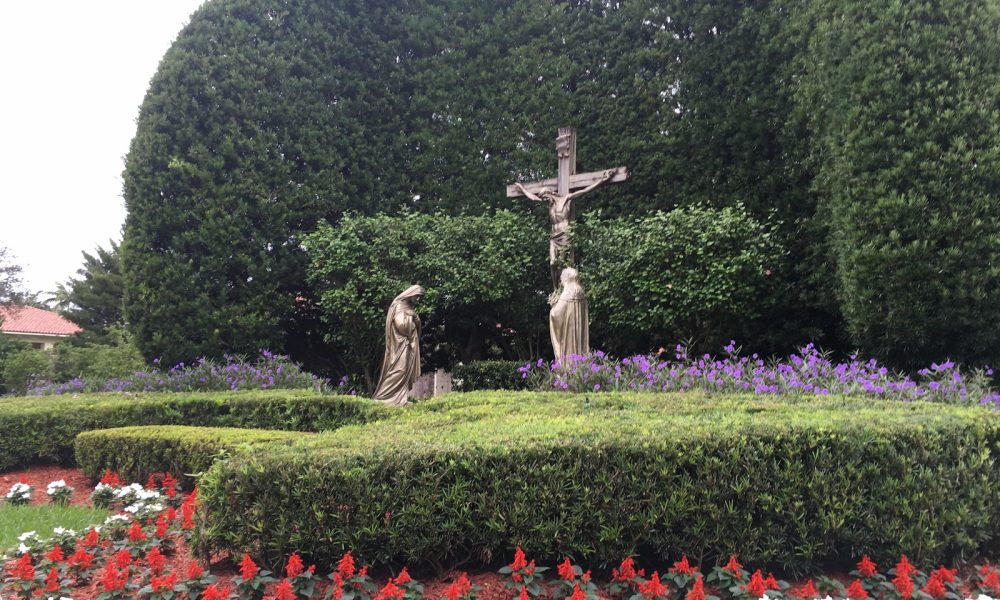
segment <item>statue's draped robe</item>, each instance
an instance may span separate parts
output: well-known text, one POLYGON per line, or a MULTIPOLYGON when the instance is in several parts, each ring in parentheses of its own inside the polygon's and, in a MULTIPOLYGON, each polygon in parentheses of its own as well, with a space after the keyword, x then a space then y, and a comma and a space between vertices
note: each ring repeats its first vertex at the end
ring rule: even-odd
POLYGON ((408 404, 408 394, 413 384, 420 375, 420 360, 419 343, 421 323, 419 317, 406 299, 413 295, 412 287, 395 298, 388 311, 385 328, 385 352, 379 382, 373 398, 391 405, 401 406, 408 404))
POLYGON ((563 291, 555 304, 550 311, 550 336, 556 360, 565 363, 565 358, 571 355, 587 355, 589 351, 589 324, 587 299, 582 288, 578 285, 569 285, 563 291))

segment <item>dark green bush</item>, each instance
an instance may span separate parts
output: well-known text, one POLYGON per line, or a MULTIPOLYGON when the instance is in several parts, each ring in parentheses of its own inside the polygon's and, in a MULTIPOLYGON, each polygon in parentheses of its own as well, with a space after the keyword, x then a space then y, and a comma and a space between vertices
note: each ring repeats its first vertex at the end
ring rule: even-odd
POLYGON ((526 389, 525 381, 518 370, 525 363, 518 361, 490 360, 484 360, 456 365, 452 370, 454 391, 467 392, 481 390, 511 390, 526 389))
POLYGON ((53 361, 50 353, 41 349, 25 348, 8 355, 5 359, 2 377, 5 388, 14 393, 22 394, 33 387, 51 382, 53 378, 53 361))
POLYGON ((75 440, 75 455, 77 463, 87 476, 96 481, 105 469, 117 471, 126 482, 143 482, 149 474, 170 472, 179 479, 185 489, 192 489, 193 475, 206 470, 221 451, 234 452, 259 443, 288 442, 313 435, 308 433, 255 429, 176 426, 140 426, 97 430, 80 433, 75 440))
POLYGON ((685 553, 711 560, 735 551, 748 562, 801 570, 870 553, 876 560, 896 559, 901 552, 926 565, 999 550, 1000 497, 990 491, 1000 487, 1000 414, 986 409, 925 403, 867 402, 835 397, 808 401, 746 396, 608 394, 587 396, 550 393, 475 393, 424 402, 395 418, 327 433, 290 447, 244 454, 214 465, 199 481, 210 521, 204 539, 212 547, 237 551, 255 546, 264 562, 277 566, 293 548, 320 564, 330 565, 348 548, 365 562, 442 564, 462 558, 498 564, 518 545, 537 559, 553 561, 568 555, 596 566, 613 564, 632 553, 659 560, 685 553))
POLYGON ((346 396, 331 396, 305 390, 273 390, 275 391, 129 394, 87 394, 76 396, 21 397, 0 400, 0 471, 41 461, 71 464, 73 460, 73 441, 83 431, 135 425, 189 425, 310 431, 321 431, 378 419, 390 414, 392 410, 374 401, 346 396))

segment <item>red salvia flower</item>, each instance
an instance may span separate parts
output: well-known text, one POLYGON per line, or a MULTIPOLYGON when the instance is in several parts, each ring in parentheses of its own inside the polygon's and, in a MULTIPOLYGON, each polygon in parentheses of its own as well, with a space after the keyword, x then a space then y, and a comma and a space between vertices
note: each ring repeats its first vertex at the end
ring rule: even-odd
POLYGON ((158 593, 163 593, 168 591, 172 591, 177 581, 177 577, 175 573, 171 573, 161 577, 152 576, 151 583, 153 592, 158 593))
POLYGON ((399 574, 393 581, 398 586, 402 586, 412 581, 412 579, 409 575, 406 567, 403 567, 399 574))
POLYGON ((587 583, 591 581, 592 575, 591 570, 588 570, 582 574, 581 578, 584 583, 587 583))
POLYGON ((742 572, 743 566, 737 560, 737 556, 734 554, 732 554, 729 559, 728 563, 722 568, 725 570, 731 572, 733 576, 738 577, 742 577, 742 572))
POLYGON ((534 559, 532 559, 529 563, 524 572, 525 575, 531 575, 535 572, 536 568, 536 564, 534 559))
POLYGON ((47 576, 45 582, 45 592, 58 592, 61 586, 60 583, 58 570, 54 567, 52 567, 47 576))
POLYGON ((445 591, 446 600, 458 600, 470 592, 472 586, 467 574, 463 572, 460 576, 458 580, 452 582, 445 591))
POLYGON ((201 595, 201 600, 225 600, 230 594, 228 588, 222 584, 213 584, 206 587, 206 588, 201 595))
POLYGON ((765 582, 760 569, 757 569, 752 575, 749 582, 745 587, 746 591, 755 598, 761 598, 767 590, 765 582))
POLYGON ((177 493, 176 488, 176 481, 169 471, 167 472, 163 478, 162 485, 165 490, 165 495, 170 498, 175 497, 177 493))
POLYGON ((992 592, 994 597, 1000 595, 1000 571, 987 565, 980 570, 981 576, 981 585, 992 592))
POLYGON ((572 564, 567 556, 561 564, 559 564, 557 570, 558 574, 563 580, 571 582, 575 580, 576 574, 572 564))
POLYGON ((337 574, 341 577, 342 581, 346 581, 352 578, 355 573, 355 563, 349 550, 343 556, 338 563, 337 574))
POLYGON ((900 556, 900 561, 896 564, 895 568, 897 575, 903 574, 901 575, 911 576, 918 571, 917 570, 916 567, 911 564, 905 554, 900 556))
POLYGON ((875 575, 877 571, 877 567, 875 563, 872 562, 867 554, 865 554, 857 565, 857 569, 861 576, 865 578, 869 578, 875 575))
POLYGON ((613 581, 620 581, 627 582, 633 580, 636 576, 636 572, 634 566, 634 561, 632 557, 626 557, 622 562, 619 569, 612 569, 613 581))
POLYGON ((96 547, 99 542, 99 535, 95 528, 92 527, 83 539, 83 545, 88 548, 96 547))
POLYGON ((133 520, 128 531, 128 539, 132 542, 138 542, 145 541, 147 537, 143 530, 139 521, 137 520, 133 520))
POLYGON ((286 567, 286 573, 288 578, 293 579, 299 575, 304 571, 304 566, 302 561, 297 552, 293 552, 289 558, 286 567))
POLYGON ((176 520, 177 514, 176 509, 172 506, 168 506, 166 513, 166 517, 169 522, 176 520))
POLYGON ((948 569, 942 565, 931 574, 937 574, 943 583, 950 583, 954 582, 957 574, 957 569, 948 569))
POLYGON ((169 522, 165 518, 162 512, 156 519, 155 533, 158 538, 162 539, 166 537, 168 532, 169 526, 169 522))
POLYGON ((686 595, 684 600, 706 600, 705 596, 704 587, 702 576, 698 574, 694 583, 690 591, 686 595))
POLYGON ((580 589, 579 584, 575 584, 573 592, 568 600, 586 600, 586 596, 582 590, 580 589))
POLYGON ((82 569, 91 568, 94 554, 87 552, 82 546, 78 546, 76 550, 68 559, 68 565, 82 569))
POLYGON ((388 600, 392 599, 401 600, 406 591, 399 587, 391 580, 376 594, 376 600, 388 600))
POLYGON ((523 551, 520 546, 517 546, 515 550, 513 562, 509 566, 513 572, 519 571, 527 566, 527 562, 526 557, 523 551))
POLYGON ((114 554, 112 558, 114 563, 116 567, 121 568, 126 568, 131 564, 132 560, 132 556, 127 548, 123 548, 114 554))
POLYGON ((779 590, 780 586, 772 573, 770 573, 764 581, 765 587, 769 590, 779 590))
POLYGON ((286 578, 279 582, 275 590, 274 600, 297 600, 296 595, 288 579, 286 578))
POLYGON ((182 519, 182 529, 189 530, 194 528, 194 524, 195 502, 191 500, 194 496, 193 494, 188 496, 188 499, 181 505, 182 519))
POLYGON ((101 478, 100 483, 116 487, 122 487, 122 482, 119 476, 116 472, 111 471, 110 469, 106 469, 104 473, 101 478))
POLYGON ((793 593, 796 596, 808 600, 812 600, 819 597, 819 595, 816 590, 812 579, 810 579, 793 593))
POLYGON ((518 600, 531 600, 528 594, 526 586, 522 586, 520 590, 520 592, 518 600))
POLYGON ((153 575, 160 575, 165 567, 166 561, 165 557, 158 548, 154 548, 146 554, 145 561, 147 566, 153 575))
POLYGON ((653 600, 656 598, 661 598, 665 596, 667 590, 665 585, 660 582, 658 572, 655 571, 649 580, 639 585, 639 591, 646 600, 653 600))
POLYGON ((204 575, 204 571, 196 561, 192 561, 187 565, 186 574, 186 578, 189 580, 195 580, 199 579, 204 575))
POLYGON ((911 577, 907 574, 898 574, 892 581, 894 586, 904 600, 912 598, 914 590, 914 585, 911 577))
POLYGON ((117 569, 112 561, 108 561, 106 564, 101 576, 101 585, 104 592, 112 592, 124 589, 129 577, 127 566, 120 571, 117 569))
POLYGON ((931 574, 931 576, 922 591, 936 600, 944 600, 947 590, 941 577, 937 570, 931 574))
POLYGON ((688 557, 684 553, 681 560, 674 563, 672 568, 668 569, 670 573, 692 575, 697 572, 698 568, 697 566, 692 567, 689 563, 688 557))
POLYGON ((59 544, 56 544, 49 552, 45 554, 46 559, 52 562, 56 563, 60 562, 64 560, 64 555, 61 548, 59 544))
POLYGON ((241 576, 244 581, 248 581, 254 579, 260 569, 258 567, 251 558, 248 553, 245 553, 240 564, 240 570, 241 576))
POLYGON ((340 573, 335 572, 330 575, 333 580, 332 591, 334 600, 341 600, 343 593, 343 585, 344 581, 340 573))
POLYGON ((14 577, 21 580, 33 580, 35 576, 35 569, 32 562, 32 558, 29 553, 26 553, 21 555, 15 565, 13 572, 14 577))
POLYGON ((868 598, 868 594, 861 584, 860 580, 855 579, 847 589, 848 598, 852 600, 864 600, 868 598))
POLYGON ((146 485, 145 486, 147 490, 155 490, 157 487, 154 478, 152 474, 150 474, 147 479, 146 485))

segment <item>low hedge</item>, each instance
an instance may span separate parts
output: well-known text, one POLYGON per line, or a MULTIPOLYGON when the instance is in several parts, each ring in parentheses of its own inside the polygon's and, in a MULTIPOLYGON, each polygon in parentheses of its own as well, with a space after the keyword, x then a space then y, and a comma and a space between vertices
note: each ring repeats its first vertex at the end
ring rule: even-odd
POLYGON ((467 392, 483 390, 520 390, 527 389, 526 381, 519 370, 525 362, 500 360, 483 360, 457 365, 453 368, 452 373, 455 391, 467 392))
POLYGON ((836 398, 801 400, 746 396, 705 397, 693 392, 685 394, 641 394, 475 393, 430 400, 405 411, 397 418, 322 434, 286 448, 270 448, 215 464, 199 481, 209 519, 203 538, 210 547, 238 552, 253 547, 265 563, 276 567, 294 548, 310 561, 329 566, 348 548, 366 562, 442 565, 463 557, 497 565, 519 544, 530 556, 552 562, 567 556, 600 568, 633 554, 660 560, 676 559, 683 551, 704 561, 737 553, 748 562, 799 571, 868 554, 879 560, 895 560, 903 551, 920 564, 947 563, 976 554, 998 555, 1000 530, 1000 472, 1000 413, 981 408, 836 398))
POLYGON ((392 411, 380 403, 355 397, 325 395, 309 390, 271 390, 235 392, 189 392, 134 394, 86 394, 70 396, 26 397, 0 399, 0 472, 38 462, 73 463, 73 441, 80 432, 122 426, 167 424, 310 431, 335 429, 344 425, 367 422, 388 416, 392 411))
POLYGON ((80 433, 75 440, 75 455, 77 463, 86 475, 96 480, 106 468, 117 471, 126 482, 143 482, 149 474, 170 472, 177 477, 185 489, 191 489, 194 475, 208 469, 220 453, 226 451, 232 452, 264 443, 289 442, 313 435, 309 433, 272 430, 178 426, 139 426, 96 430, 80 433))

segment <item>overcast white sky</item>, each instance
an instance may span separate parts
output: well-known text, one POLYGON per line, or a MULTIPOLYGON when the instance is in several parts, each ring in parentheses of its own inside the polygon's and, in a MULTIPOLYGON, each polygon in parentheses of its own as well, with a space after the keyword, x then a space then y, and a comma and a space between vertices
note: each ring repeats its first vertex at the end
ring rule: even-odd
POLYGON ((0 23, 0 244, 9 248, 22 268, 26 287, 31 291, 51 292, 83 264, 82 251, 92 252, 98 245, 108 247, 110 239, 120 240, 125 211, 121 195, 123 160, 134 133, 139 106, 163 54, 203 0, 45 0, 6 3, 0 23))

